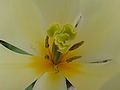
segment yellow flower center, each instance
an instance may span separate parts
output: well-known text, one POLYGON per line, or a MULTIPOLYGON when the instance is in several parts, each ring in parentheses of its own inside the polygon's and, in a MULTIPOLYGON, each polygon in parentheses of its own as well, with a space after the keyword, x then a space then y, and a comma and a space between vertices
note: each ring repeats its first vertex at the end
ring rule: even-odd
POLYGON ((70 63, 73 61, 79 58, 81 58, 81 56, 77 55, 79 56, 74 55, 76 54, 76 49, 84 43, 82 40, 81 42, 74 44, 69 43, 74 39, 76 35, 76 31, 74 27, 72 25, 68 24, 64 25, 63 27, 58 24, 54 24, 56 25, 53 25, 48 29, 47 34, 44 45, 45 46, 41 48, 44 48, 43 53, 45 53, 41 56, 34 56, 32 57, 33 63, 30 65, 33 67, 35 67, 38 72, 42 72, 43 71, 45 72, 50 71, 54 71, 56 73, 62 71, 70 71, 74 72, 75 71, 80 71, 77 69, 78 65, 77 63, 70 63))

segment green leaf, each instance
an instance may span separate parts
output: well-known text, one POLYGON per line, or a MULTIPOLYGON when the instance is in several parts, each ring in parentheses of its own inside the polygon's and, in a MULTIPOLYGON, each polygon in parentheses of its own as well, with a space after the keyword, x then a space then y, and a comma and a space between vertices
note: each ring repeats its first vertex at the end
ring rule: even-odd
POLYGON ((24 89, 27 90, 32 90, 37 80, 36 80, 26 88, 24 89))
POLYGON ((8 49, 14 52, 22 54, 31 55, 33 55, 21 49, 16 47, 9 43, 2 40, 0 40, 0 44, 1 44, 8 49))

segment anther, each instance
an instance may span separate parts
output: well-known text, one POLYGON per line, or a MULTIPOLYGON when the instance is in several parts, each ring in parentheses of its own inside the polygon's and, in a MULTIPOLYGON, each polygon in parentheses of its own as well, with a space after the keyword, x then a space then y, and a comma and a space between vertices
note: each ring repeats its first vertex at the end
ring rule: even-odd
POLYGON ((80 22, 82 18, 82 16, 79 16, 79 17, 75 25, 75 28, 77 28, 80 23, 80 22))
POLYGON ((49 55, 45 55, 45 59, 48 60, 49 60, 49 55))
POLYGON ((68 62, 68 63, 73 61, 82 57, 83 56, 74 56, 70 58, 65 61, 68 62))
POLYGON ((78 48, 82 45, 83 45, 84 41, 82 41, 80 42, 75 44, 68 50, 70 51, 74 50, 78 48))
POLYGON ((49 38, 50 37, 46 36, 45 43, 45 48, 49 48, 49 38))
POLYGON ((107 63, 108 61, 112 61, 112 59, 108 59, 99 61, 89 62, 91 63, 107 63))

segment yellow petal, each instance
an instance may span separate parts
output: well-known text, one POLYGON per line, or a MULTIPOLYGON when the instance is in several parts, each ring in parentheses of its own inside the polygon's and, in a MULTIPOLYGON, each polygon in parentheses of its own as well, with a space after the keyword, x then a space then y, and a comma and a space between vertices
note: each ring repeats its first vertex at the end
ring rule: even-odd
POLYGON ((28 56, 20 55, 10 51, 9 50, 4 48, 0 45, 1 46, 0 49, 0 90, 23 90, 29 85, 40 75, 41 75, 42 71, 40 72, 38 73, 40 74, 37 73, 35 67, 28 67, 30 66, 28 65, 32 63, 31 56, 28 56))
POLYGON ((80 27, 78 28, 79 34, 77 38, 78 38, 78 41, 83 40, 85 41, 84 47, 82 48, 81 49, 81 54, 88 56, 88 55, 93 57, 93 55, 98 55, 98 56, 106 54, 108 56, 113 56, 120 51, 119 47, 120 41, 120 34, 119 36, 120 30, 120 24, 119 26, 120 18, 120 12, 118 12, 120 7, 118 4, 120 3, 120 1, 119 0, 115 0, 114 2, 111 0, 105 0, 107 1, 101 0, 85 0, 81 0, 80 4, 82 16, 83 16, 80 27))
POLYGON ((73 24, 76 18, 80 13, 80 0, 46 0, 48 1, 44 0, 34 0, 36 1, 36 5, 37 5, 39 10, 42 14, 43 15, 45 20, 47 24, 58 23, 68 23, 73 24))
POLYGON ((64 76, 59 73, 46 73, 44 74, 39 78, 34 87, 33 90, 67 90, 66 84, 64 76))
POLYGON ((114 63, 102 64, 81 64, 77 62, 73 62, 69 64, 68 64, 63 67, 60 67, 63 69, 61 69, 65 76, 72 84, 76 89, 77 87, 77 90, 99 90, 105 82, 107 82, 110 78, 118 73, 119 69, 118 70, 119 65, 117 65, 117 64, 113 62, 114 63))

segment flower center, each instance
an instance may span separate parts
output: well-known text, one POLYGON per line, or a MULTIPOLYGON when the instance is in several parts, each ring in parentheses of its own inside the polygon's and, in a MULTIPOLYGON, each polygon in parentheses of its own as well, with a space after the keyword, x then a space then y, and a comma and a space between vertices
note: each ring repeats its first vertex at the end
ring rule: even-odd
MULTIPOLYGON (((41 57, 39 56, 33 56, 32 60, 33 62, 30 66, 30 67, 34 67, 38 73, 42 72, 43 70, 43 72, 52 71, 50 70, 57 72, 61 71, 65 73, 72 72, 75 74, 81 71, 78 69, 80 69, 84 66, 80 64, 82 63, 74 62, 72 61, 76 61, 74 60, 81 58, 82 56, 76 54, 79 54, 75 52, 79 52, 77 50, 80 46, 84 44, 84 41, 81 41, 73 44, 73 43, 70 42, 75 38, 75 37, 77 33, 75 29, 77 28, 69 24, 64 24, 66 25, 61 26, 58 24, 54 24, 56 25, 52 25, 47 31, 47 34, 45 40, 44 47, 41 48, 44 48, 43 53, 44 53, 41 57)), ((105 63, 109 61, 111 61, 111 59, 107 59, 105 60, 104 60, 89 62, 86 63, 105 63)))
POLYGON ((67 63, 72 62, 72 61, 77 59, 81 57, 82 56, 76 56, 70 55, 70 52, 76 49, 84 43, 84 41, 79 42, 75 44, 74 43, 71 47, 71 43, 70 43, 75 37, 77 33, 75 29, 72 25, 68 24, 61 26, 58 24, 54 24, 56 25, 53 25, 48 29, 47 34, 45 41, 45 48, 47 49, 47 53, 44 58, 47 60, 51 61, 53 63, 54 67, 55 70, 58 71, 58 68, 59 64, 63 63, 67 63), (70 57, 71 56, 73 57, 70 57))
POLYGON ((52 25, 49 29, 48 27, 47 33, 44 44, 44 48, 42 45, 41 49, 45 48, 44 49, 42 52, 43 53, 41 57, 39 56, 33 56, 32 61, 33 59, 32 67, 34 66, 38 72, 38 73, 42 71, 48 72, 46 71, 52 71, 50 70, 57 72, 66 70, 67 71, 69 70, 67 69, 74 71, 72 72, 80 71, 78 70, 77 69, 78 64, 72 63, 71 62, 77 59, 81 58, 81 56, 79 55, 77 55, 76 49, 78 49, 82 44, 83 46, 84 41, 81 41, 74 44, 70 42, 72 42, 72 41, 75 37, 77 35, 76 28, 69 24, 64 24, 66 25, 61 26, 58 24, 54 24, 56 25, 52 25))

